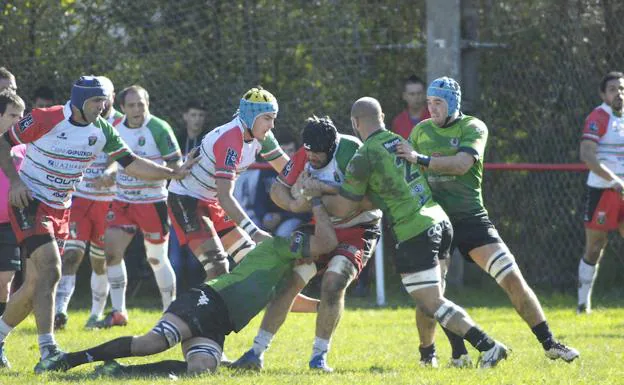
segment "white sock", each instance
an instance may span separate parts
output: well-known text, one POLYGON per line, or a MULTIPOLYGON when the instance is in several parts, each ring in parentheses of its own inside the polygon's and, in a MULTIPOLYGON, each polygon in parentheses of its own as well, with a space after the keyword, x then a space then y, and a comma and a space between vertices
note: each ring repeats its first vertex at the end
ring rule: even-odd
POLYGON ((269 347, 275 335, 263 329, 259 329, 257 335, 254 339, 252 349, 257 356, 262 356, 269 347))
POLYGON ((57 314, 60 313, 67 314, 68 306, 74 291, 76 279, 76 275, 63 275, 61 278, 57 287, 55 302, 55 309, 57 314))
POLYGON ((0 319, 0 343, 3 343, 7 337, 13 329, 14 328, 5 323, 3 319, 1 317, 0 319))
POLYGON ((167 255, 168 241, 160 244, 153 244, 149 242, 145 242, 146 254, 151 267, 154 273, 155 279, 160 290, 163 308, 163 312, 166 310, 176 297, 176 279, 175 274, 167 255), (152 261, 158 261, 157 263, 153 263, 152 261))
POLYGON ((93 270, 91 277, 92 306, 91 311, 91 315, 95 315, 99 318, 103 314, 106 304, 110 286, 109 285, 107 274, 98 275, 93 270))
POLYGON ((312 358, 316 356, 329 351, 330 345, 330 340, 324 339, 317 337, 316 336, 314 340, 313 347, 312 358))
POLYGON ((110 286, 110 290, 111 302, 113 310, 119 311, 126 314, 126 302, 127 274, 125 263, 124 261, 117 265, 109 265, 107 269, 107 275, 110 286))
POLYGON ((579 283, 578 290, 578 304, 580 305, 584 304, 588 310, 592 309, 591 308, 591 295, 594 281, 597 275, 599 264, 591 265, 586 262, 582 257, 579 263, 578 274, 579 283))
POLYGON ((53 334, 51 333, 45 333, 43 334, 39 334, 38 336, 38 340, 39 348, 42 360, 43 359, 45 359, 48 354, 48 349, 45 349, 46 347, 51 346, 55 346, 56 342, 53 334))

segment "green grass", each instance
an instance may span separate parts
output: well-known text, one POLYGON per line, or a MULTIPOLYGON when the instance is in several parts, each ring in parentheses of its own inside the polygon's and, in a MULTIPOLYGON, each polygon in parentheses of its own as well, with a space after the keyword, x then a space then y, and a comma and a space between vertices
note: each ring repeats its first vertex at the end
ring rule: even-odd
MULTIPOLYGON (((394 294, 389 308, 375 309, 361 300, 348 299, 349 306, 342 319, 333 341, 329 359, 336 372, 329 375, 310 372, 307 368, 314 332, 314 315, 291 314, 266 355, 266 368, 261 374, 237 372, 222 368, 218 374, 191 379, 180 378, 174 383, 183 385, 214 384, 423 384, 622 384, 622 362, 624 358, 624 310, 609 302, 610 306, 596 309, 590 316, 575 316, 572 297, 554 295, 543 298, 545 310, 556 337, 580 350, 582 358, 571 364, 547 359, 533 335, 500 294, 488 290, 448 295, 467 306, 469 312, 486 331, 513 349, 509 359, 493 370, 465 369, 426 369, 418 366, 418 340, 414 322, 414 313, 404 296, 394 294), (495 307, 485 307, 486 303, 493 303, 495 307)), ((54 373, 38 376, 33 375, 33 368, 39 357, 34 319, 30 317, 12 333, 6 344, 7 352, 13 366, 11 370, 0 371, 0 384, 165 384, 174 382, 168 378, 126 379, 94 378, 91 374, 96 364, 85 365, 66 373, 54 373)), ((57 339, 64 350, 70 351, 82 349, 122 335, 141 334, 151 328, 160 315, 156 309, 135 309, 130 310, 130 323, 127 327, 88 332, 82 330, 87 316, 87 311, 71 311, 69 329, 57 333, 57 339)), ((260 322, 259 315, 239 334, 233 334, 226 340, 226 354, 235 359, 248 349, 260 322)), ((180 348, 176 347, 160 355, 142 358, 121 359, 120 363, 141 363, 164 359, 181 359, 180 348)), ((451 352, 443 334, 439 333, 437 347, 442 363, 446 363, 451 352)), ((478 356, 474 349, 470 349, 474 363, 478 356)))

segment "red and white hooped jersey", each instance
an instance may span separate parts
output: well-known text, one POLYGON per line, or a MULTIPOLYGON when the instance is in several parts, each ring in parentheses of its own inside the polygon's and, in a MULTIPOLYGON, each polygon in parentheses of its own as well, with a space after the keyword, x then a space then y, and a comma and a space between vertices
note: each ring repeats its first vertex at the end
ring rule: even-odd
MULTIPOLYGON (((73 196, 78 196, 82 198, 99 201, 112 201, 115 196, 116 189, 115 185, 108 187, 99 188, 95 186, 96 179, 103 175, 106 170, 109 163, 108 154, 102 152, 97 155, 95 161, 84 172, 83 180, 76 186, 76 190, 73 196)), ((108 118, 104 118, 112 125, 118 119, 124 116, 113 108, 108 118)))
POLYGON ((10 128, 4 135, 12 145, 27 143, 25 158, 19 173, 22 180, 32 192, 35 198, 54 208, 62 209, 71 207, 71 197, 77 184, 82 179, 84 171, 102 151, 115 160, 132 153, 110 124, 102 118, 86 126, 73 125, 70 121, 72 112, 69 102, 64 106, 55 106, 43 109, 36 109, 10 128))
POLYGON ((204 200, 217 200, 216 178, 235 180, 238 175, 243 172, 255 161, 258 154, 268 161, 275 160, 284 154, 272 132, 268 132, 264 140, 260 142, 255 139, 249 142, 244 142, 244 127, 237 116, 235 119, 226 124, 216 128, 205 135, 199 148, 200 160, 191 169, 190 175, 181 180, 173 180, 169 187, 169 191, 181 195, 185 195, 204 200))
MULTIPOLYGON (((583 131, 582 140, 590 140, 596 142, 598 146, 596 155, 598 160, 610 169, 619 177, 624 178, 624 116, 620 117, 613 114, 611 107, 604 103, 592 111, 586 119, 583 131)), ((591 187, 602 188, 607 188, 615 186, 615 182, 606 180, 590 171, 587 180, 587 185, 591 187)))

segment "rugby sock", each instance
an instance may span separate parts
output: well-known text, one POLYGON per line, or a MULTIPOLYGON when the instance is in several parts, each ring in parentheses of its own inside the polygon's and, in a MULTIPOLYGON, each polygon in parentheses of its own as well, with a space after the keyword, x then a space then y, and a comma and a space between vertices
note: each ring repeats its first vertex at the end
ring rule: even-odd
POLYGON ((489 337, 486 333, 477 327, 473 325, 464 336, 464 337, 469 343, 479 351, 482 352, 486 351, 492 348, 495 344, 494 340, 489 337))
POLYGON ((160 290, 163 307, 163 312, 167 309, 176 296, 176 280, 175 273, 167 256, 167 250, 168 242, 157 244, 153 244, 149 242, 145 242, 145 247, 147 258, 154 273, 155 279, 160 290))
POLYGON ((74 291, 76 279, 76 274, 72 275, 63 275, 61 278, 57 287, 55 302, 56 306, 55 310, 57 314, 60 313, 67 314, 68 306, 74 291))
POLYGON ((591 295, 594 282, 597 275, 598 271, 599 264, 592 265, 587 262, 582 258, 580 259, 578 270, 578 305, 585 305, 586 309, 591 309, 591 295))
POLYGON ((91 277, 91 284, 92 302, 91 315, 97 316, 98 318, 102 315, 106 305, 109 289, 109 285, 107 275, 105 274, 98 275, 93 270, 91 277))
POLYGON ((6 324, 2 318, 0 318, 0 343, 4 342, 6 338, 13 329, 13 327, 9 326, 10 325, 6 324))
POLYGON ((188 366, 185 361, 169 360, 162 361, 148 364, 130 365, 120 365, 120 371, 123 375, 143 377, 148 376, 167 376, 172 375, 179 376, 186 375, 188 366))
POLYGON ((126 299, 125 297, 127 285, 127 273, 125 264, 122 260, 121 264, 108 266, 107 271, 107 275, 110 286, 111 303, 113 310, 119 311, 126 314, 126 299))
POLYGON ((553 340, 553 336, 549 328, 547 321, 544 321, 531 328, 532 332, 534 333, 538 340, 542 345, 545 350, 547 350, 551 348, 554 342, 553 340))
POLYGON ((115 339, 92 348, 77 352, 70 353, 66 353, 65 359, 70 369, 71 368, 87 363, 97 361, 103 361, 132 356, 131 347, 133 337, 128 336, 115 339))
POLYGON ((50 333, 45 333, 43 334, 39 334, 38 336, 38 340, 39 348, 42 360, 43 358, 44 360, 49 353, 49 349, 45 349, 50 346, 55 346, 56 342, 54 338, 54 335, 50 333))
POLYGON ((3 314, 6 308, 6 302, 0 302, 0 317, 3 314))
POLYGON ((262 356, 269 347, 275 335, 263 329, 259 329, 257 335, 254 339, 252 347, 254 354, 258 356, 262 356))
POLYGON ((424 347, 419 347, 420 359, 422 361, 424 361, 429 357, 435 356, 436 354, 435 344, 431 344, 430 346, 424 347))
POLYGON ((446 327, 442 327, 442 328, 446 335, 448 339, 452 349, 452 358, 455 359, 461 358, 460 357, 465 354, 468 354, 464 341, 464 339, 460 336, 447 329, 446 327))
POLYGON ((330 340, 326 339, 323 339, 316 336, 314 340, 313 346, 312 357, 313 358, 323 353, 325 353, 329 351, 330 345, 330 340))
POLYGON ((229 247, 226 251, 232 258, 236 264, 240 263, 244 258, 256 245, 252 240, 246 237, 241 237, 229 247))

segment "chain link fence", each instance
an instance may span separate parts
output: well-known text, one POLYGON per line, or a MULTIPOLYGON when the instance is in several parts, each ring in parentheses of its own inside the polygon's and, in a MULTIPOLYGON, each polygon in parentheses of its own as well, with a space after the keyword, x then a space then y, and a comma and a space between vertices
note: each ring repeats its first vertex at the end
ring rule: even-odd
MULTIPOLYGON (((43 0, 17 0, 0 4, 0 48, 2 63, 17 76, 19 91, 27 100, 39 85, 52 86, 60 103, 68 98, 71 84, 80 74, 104 74, 112 79, 118 90, 138 82, 150 92, 152 113, 170 121, 174 127, 182 127, 181 115, 188 101, 199 100, 209 109, 207 126, 214 127, 227 121, 235 111, 240 94, 259 83, 277 95, 281 107, 275 130, 299 131, 307 115, 331 115, 342 132, 350 132, 349 111, 352 101, 364 95, 376 96, 383 104, 389 125, 391 117, 404 108, 400 95, 403 80, 413 73, 425 76, 426 52, 426 1, 370 0, 355 2, 335 0, 244 0, 235 2, 182 0, 171 2, 160 0, 64 0, 54 3, 43 0)), ((624 5, 612 0, 495 1, 485 0, 478 2, 479 40, 503 44, 507 47, 479 51, 478 96, 474 114, 485 120, 491 132, 486 158, 487 162, 578 162, 579 136, 583 119, 599 101, 597 90, 600 77, 610 69, 622 69, 623 44, 621 37, 624 5)), ((532 284, 571 292, 576 284, 576 267, 583 250, 582 210, 584 175, 580 173, 550 172, 541 173, 489 171, 485 175, 484 198, 493 219, 532 284)), ((624 268, 621 242, 615 241, 610 248, 598 284, 611 285, 624 268)))

